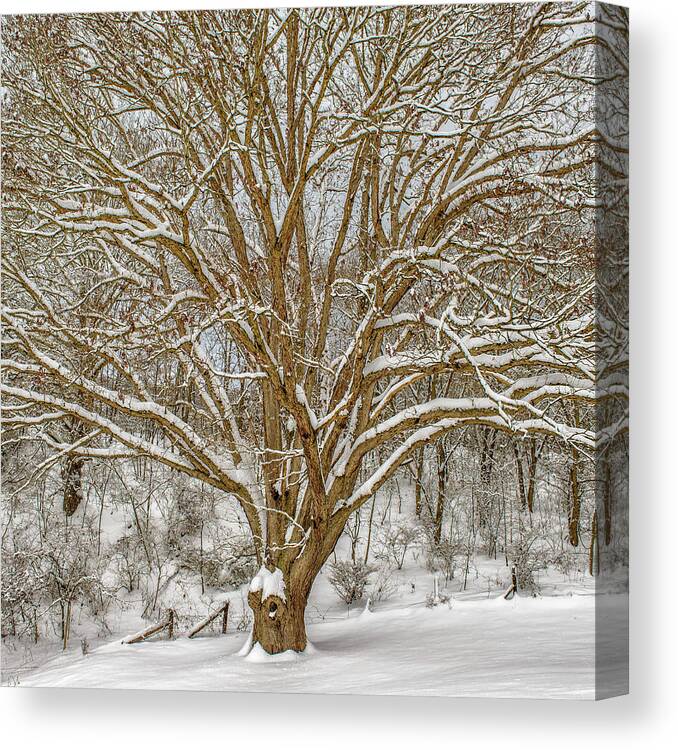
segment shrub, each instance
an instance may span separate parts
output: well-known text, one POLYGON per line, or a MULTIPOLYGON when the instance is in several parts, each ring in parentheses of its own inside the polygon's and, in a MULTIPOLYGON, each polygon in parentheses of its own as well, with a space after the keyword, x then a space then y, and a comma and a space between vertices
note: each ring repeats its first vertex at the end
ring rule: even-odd
POLYGON ((577 569, 577 554, 570 550, 561 550, 551 556, 551 564, 561 573, 565 576, 568 576, 577 569))
POLYGON ((451 599, 450 595, 444 592, 439 592, 437 599, 436 598, 435 593, 431 592, 426 595, 426 607, 432 608, 440 604, 448 604, 448 606, 451 606, 451 599))
POLYGON ((348 604, 361 599, 369 580, 369 576, 375 572, 375 568, 362 562, 342 561, 330 564, 330 573, 328 577, 329 581, 341 600, 348 604))
POLYGON ((389 527, 383 531, 380 541, 382 546, 375 557, 394 563, 398 570, 402 569, 408 549, 418 541, 420 537, 420 529, 409 525, 405 523, 400 523, 389 527))
POLYGON ((446 582, 454 579, 454 576, 462 550, 459 544, 446 537, 437 542, 432 539, 427 539, 426 554, 426 559, 427 567, 431 572, 440 571, 444 574, 446 582))
POLYGON ((517 542, 510 551, 510 556, 516 571, 518 590, 533 593, 539 592, 539 587, 535 579, 535 573, 539 570, 543 569, 547 566, 542 555, 534 547, 531 543, 517 542))
POLYGON ((399 582, 394 576, 394 571, 385 565, 375 571, 377 575, 370 588, 369 593, 369 597, 373 602, 386 601, 399 591, 399 582))

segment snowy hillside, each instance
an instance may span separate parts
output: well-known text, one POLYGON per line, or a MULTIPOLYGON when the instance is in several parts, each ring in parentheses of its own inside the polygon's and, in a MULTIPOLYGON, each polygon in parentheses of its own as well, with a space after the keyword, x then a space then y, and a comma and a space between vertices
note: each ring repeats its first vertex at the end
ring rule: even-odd
POLYGON ((538 599, 455 600, 450 608, 407 607, 372 613, 357 613, 349 618, 310 626, 311 652, 285 661, 260 662, 237 655, 246 637, 242 634, 124 646, 117 641, 100 647, 86 656, 74 653, 51 660, 40 672, 23 678, 22 686, 129 688, 287 692, 308 692, 460 696, 593 698, 595 686, 594 602, 592 596, 578 595, 538 599))

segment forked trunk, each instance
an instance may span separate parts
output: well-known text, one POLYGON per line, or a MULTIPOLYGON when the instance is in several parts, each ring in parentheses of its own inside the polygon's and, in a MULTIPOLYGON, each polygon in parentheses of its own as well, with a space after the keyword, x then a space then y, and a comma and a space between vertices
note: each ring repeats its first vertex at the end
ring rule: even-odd
POLYGON ((290 651, 304 652, 308 644, 304 617, 309 595, 315 579, 334 548, 350 516, 350 510, 342 514, 337 514, 331 522, 323 524, 310 531, 303 557, 290 563, 279 559, 285 572, 270 562, 262 566, 251 582, 248 594, 248 602, 253 614, 253 623, 251 646, 259 645, 265 652, 272 655, 290 651))
POLYGON ((270 654, 277 654, 290 650, 301 652, 305 650, 307 643, 304 615, 306 605, 306 601, 287 594, 284 599, 277 595, 269 595, 262 599, 262 590, 248 592, 248 602, 253 614, 252 645, 259 644, 263 650, 270 654))

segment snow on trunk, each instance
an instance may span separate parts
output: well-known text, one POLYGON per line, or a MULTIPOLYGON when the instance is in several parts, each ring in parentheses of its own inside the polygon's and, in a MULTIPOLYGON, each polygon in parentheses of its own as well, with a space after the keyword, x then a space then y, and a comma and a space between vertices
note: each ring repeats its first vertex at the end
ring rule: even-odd
POLYGON ((261 655, 261 651, 273 656, 287 652, 304 652, 307 646, 307 641, 304 617, 306 599, 294 595, 294 592, 287 590, 283 572, 277 568, 270 570, 263 565, 250 584, 248 595, 248 603, 253 613, 253 626, 250 646, 246 654, 261 655))

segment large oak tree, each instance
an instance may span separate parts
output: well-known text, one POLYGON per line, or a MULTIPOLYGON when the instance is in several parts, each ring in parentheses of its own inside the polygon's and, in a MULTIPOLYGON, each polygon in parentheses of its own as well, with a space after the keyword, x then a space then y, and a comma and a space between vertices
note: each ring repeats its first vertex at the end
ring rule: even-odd
POLYGON ((595 163, 600 149, 619 150, 595 125, 595 33, 588 3, 530 5, 234 11, 13 18, 4 26, 3 389, 6 426, 27 429, 69 460, 143 455, 220 489, 239 503, 251 529, 262 569, 250 589, 255 641, 270 653, 306 647, 304 611, 311 586, 350 518, 423 445, 470 423, 517 434, 544 433, 585 454, 595 449, 595 430, 586 415, 595 395, 594 249, 595 163))

